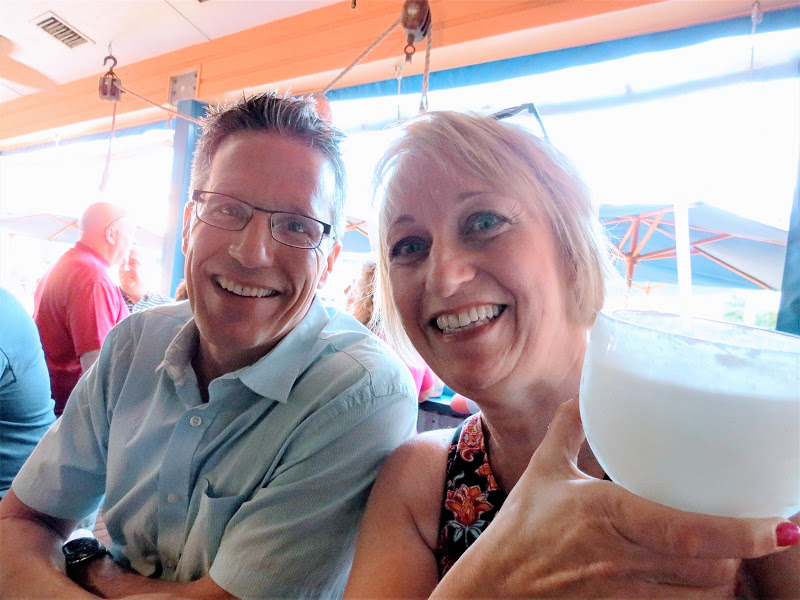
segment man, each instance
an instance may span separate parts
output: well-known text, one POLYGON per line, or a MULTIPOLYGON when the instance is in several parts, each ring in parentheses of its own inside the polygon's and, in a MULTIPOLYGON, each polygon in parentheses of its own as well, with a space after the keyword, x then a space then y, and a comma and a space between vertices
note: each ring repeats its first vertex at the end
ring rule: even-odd
POLYGON ((162 304, 175 302, 172 298, 155 291, 151 291, 147 282, 149 278, 145 275, 138 248, 134 246, 125 260, 120 264, 119 271, 120 288, 125 304, 131 313, 138 312, 162 304))
POLYGON ((350 317, 321 305, 315 291, 324 284, 338 255, 343 228, 344 177, 336 132, 315 114, 311 103, 264 93, 209 115, 195 155, 192 176, 193 199, 184 212, 183 237, 189 302, 158 307, 132 315, 111 332, 97 362, 75 390, 65 412, 22 469, 0 507, 0 539, 15 541, 0 546, 0 589, 11 597, 87 598, 86 589, 108 598, 149 592, 184 598, 329 598, 341 595, 351 562, 359 516, 381 459, 415 431, 416 411, 413 384, 404 366, 386 345, 350 317), (89 552, 71 552, 67 576, 57 565, 60 544, 77 521, 96 507, 104 493, 103 514, 112 543, 110 557, 95 545, 89 552))
POLYGON ((109 266, 121 263, 130 251, 135 233, 135 228, 123 208, 106 202, 99 202, 90 205, 82 215, 80 240, 58 260, 42 278, 36 289, 34 303, 34 320, 39 330, 50 377, 56 417, 61 414, 68 399, 79 378, 96 360, 103 342, 110 329, 129 314, 121 293, 108 274, 109 266))
POLYGON ((38 332, 30 315, 8 290, 0 287, 0 499, 4 496, 17 472, 38 442, 55 420, 47 370, 38 332))

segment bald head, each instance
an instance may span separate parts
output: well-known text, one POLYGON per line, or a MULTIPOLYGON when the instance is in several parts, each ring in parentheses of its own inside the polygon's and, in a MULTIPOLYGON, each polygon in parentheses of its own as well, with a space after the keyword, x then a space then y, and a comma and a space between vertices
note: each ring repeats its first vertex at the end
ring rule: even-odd
POLYGON ((127 212, 123 207, 107 202, 97 202, 88 206, 81 217, 81 227, 82 233, 92 235, 104 231, 107 226, 113 221, 127 216, 127 212))
POLYGON ((129 218, 127 212, 123 207, 107 202, 97 202, 88 206, 81 217, 81 241, 103 256, 111 264, 118 264, 126 258, 133 243, 135 232, 135 227, 129 218))

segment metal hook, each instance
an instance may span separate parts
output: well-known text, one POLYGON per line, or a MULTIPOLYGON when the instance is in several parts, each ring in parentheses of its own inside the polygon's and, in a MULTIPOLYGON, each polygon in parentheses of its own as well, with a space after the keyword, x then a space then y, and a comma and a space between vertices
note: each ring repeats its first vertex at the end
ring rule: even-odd
POLYGON ((112 74, 115 67, 116 67, 118 60, 110 54, 104 58, 103 62, 103 66, 105 66, 108 61, 110 60, 112 61, 112 65, 109 69, 107 73, 108 74, 112 74))

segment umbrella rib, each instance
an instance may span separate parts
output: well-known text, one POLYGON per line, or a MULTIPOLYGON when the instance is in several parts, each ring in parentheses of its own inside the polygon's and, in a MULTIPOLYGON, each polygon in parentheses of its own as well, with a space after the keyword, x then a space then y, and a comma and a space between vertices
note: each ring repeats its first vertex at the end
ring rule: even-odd
MULTIPOLYGON (((673 210, 673 206, 671 205, 665 207, 631 215, 622 216, 603 220, 603 224, 610 225, 628 220, 641 219, 646 219, 655 215, 663 215, 673 210)), ((697 203, 690 203, 689 208, 695 207, 697 203)))
POLYGON ((701 249, 696 249, 696 252, 702 255, 723 267, 735 273, 745 279, 765 289, 771 290, 773 288, 767 284, 749 275, 727 263, 709 254, 701 249))
MULTIPOLYGON (((724 233, 717 230, 711 229, 690 224, 690 230, 706 233, 710 233, 754 241, 773 244, 776 245, 787 245, 785 241, 778 240, 745 234, 735 233, 724 233)), ((675 226, 674 222, 668 221, 662 221, 662 225, 675 226)), ((659 229, 659 231, 666 233, 664 229, 659 229)))
POLYGON ((649 229, 637 246, 633 253, 635 257, 638 256, 652 235, 659 226, 660 221, 663 217, 664 213, 661 213, 651 222, 648 221, 649 225, 649 229))
POLYGON ((358 220, 360 221, 355 221, 347 225, 345 230, 348 231, 356 230, 360 230, 360 226, 366 224, 366 220, 358 220))
POLYGON ((49 237, 48 236, 48 241, 52 241, 54 240, 60 235, 66 231, 72 228, 74 228, 74 224, 67 224, 49 237))
MULTIPOLYGON (((650 260, 670 257, 674 257, 676 252, 675 247, 671 248, 667 248, 642 255, 638 258, 641 260, 650 260)), ((695 253, 700 252, 697 248, 698 246, 735 237, 730 234, 722 234, 720 235, 691 242, 690 245, 690 249, 695 253)), ((659 231, 674 240, 675 236, 663 230, 659 229, 659 231)))
POLYGON ((620 252, 624 254, 622 250, 623 247, 626 242, 631 234, 633 227, 632 221, 628 227, 628 228, 616 247, 620 252))

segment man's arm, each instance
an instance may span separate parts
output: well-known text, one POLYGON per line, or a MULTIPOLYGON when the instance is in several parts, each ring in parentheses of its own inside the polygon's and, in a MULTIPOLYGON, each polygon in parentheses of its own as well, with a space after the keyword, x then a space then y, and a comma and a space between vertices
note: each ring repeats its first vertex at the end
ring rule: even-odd
POLYGON ((126 598, 133 595, 152 594, 159 594, 159 597, 192 600, 236 600, 233 596, 217 585, 208 574, 195 581, 187 582, 166 581, 145 577, 121 566, 108 556, 90 564, 85 570, 80 580, 80 585, 104 598, 126 598))
POLYGON ((52 517, 31 509, 17 498, 12 489, 0 503, 0 538, 7 542, 0 545, 0 587, 3 591, 3 597, 17 600, 51 598, 62 600, 82 600, 96 598, 123 598, 134 594, 157 593, 170 597, 204 600, 229 600, 235 598, 218 586, 207 576, 192 582, 171 582, 149 579, 122 567, 108 557, 94 561, 86 568, 79 582, 72 581, 65 573, 61 546, 77 522, 52 517))
POLYGON ((84 374, 98 357, 102 345, 110 330, 125 317, 130 314, 122 298, 120 290, 110 282, 94 282, 87 286, 83 286, 71 296, 71 300, 68 306, 68 320, 74 349, 80 360, 84 374))
POLYGON ((15 600, 53 598, 68 600, 79 600, 97 598, 69 579, 64 572, 64 561, 60 546, 75 526, 75 522, 54 518, 31 509, 17 498, 13 490, 9 490, 0 504, 0 538, 3 542, 0 546, 0 589, 4 598, 11 598, 15 600))

